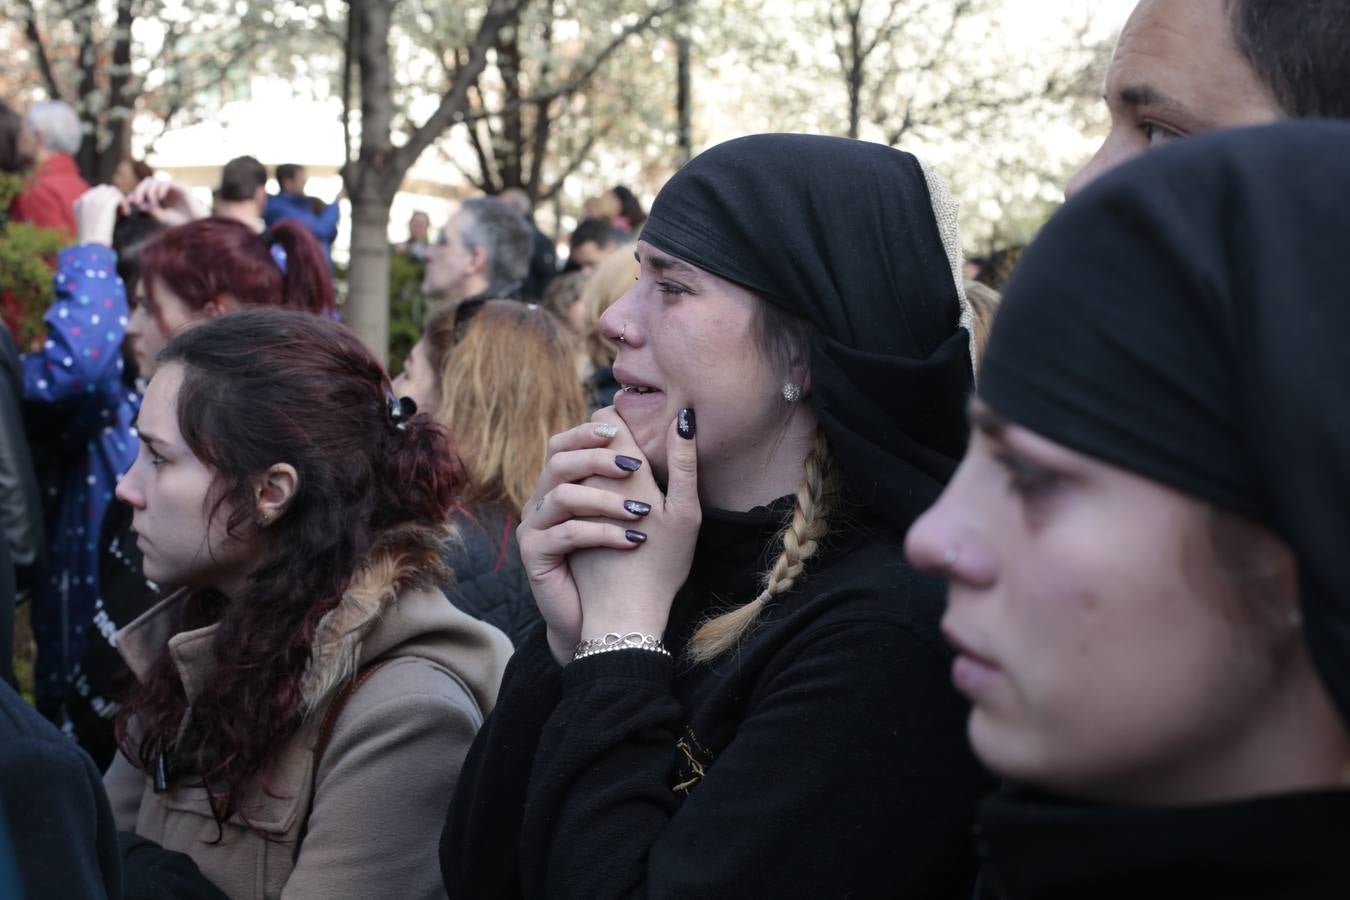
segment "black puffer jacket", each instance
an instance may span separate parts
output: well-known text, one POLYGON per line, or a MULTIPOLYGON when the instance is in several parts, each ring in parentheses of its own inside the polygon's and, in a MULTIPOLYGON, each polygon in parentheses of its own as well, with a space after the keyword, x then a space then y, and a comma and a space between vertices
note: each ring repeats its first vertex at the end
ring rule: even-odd
POLYGON ((515 533, 517 523, 514 517, 495 504, 481 504, 455 514, 453 522, 457 534, 445 545, 445 557, 455 582, 441 587, 457 608, 500 629, 518 646, 526 633, 539 617, 521 561, 515 533))

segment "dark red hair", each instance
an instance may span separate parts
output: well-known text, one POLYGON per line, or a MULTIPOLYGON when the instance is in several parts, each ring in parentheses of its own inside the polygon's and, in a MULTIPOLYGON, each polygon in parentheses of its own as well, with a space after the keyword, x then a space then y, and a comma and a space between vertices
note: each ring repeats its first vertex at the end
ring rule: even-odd
POLYGON ((117 733, 123 754, 150 772, 159 752, 174 753, 178 770, 193 772, 210 793, 219 824, 239 809, 239 799, 276 754, 298 730, 304 714, 302 687, 320 620, 335 607, 363 562, 391 553, 439 559, 439 542, 463 478, 446 431, 425 414, 414 415, 400 430, 388 412, 392 386, 380 363, 348 329, 323 317, 277 310, 251 310, 218 317, 179 334, 160 355, 161 364, 180 364, 186 370, 177 400, 177 419, 187 445, 213 472, 211 516, 231 510, 226 526, 232 535, 258 535, 266 546, 241 595, 226 600, 210 591, 195 591, 177 607, 179 631, 219 622, 212 646, 217 666, 195 699, 184 739, 176 740, 188 707, 183 685, 166 649, 118 716, 117 733), (279 518, 261 532, 255 524, 254 480, 274 464, 285 462, 297 469, 298 487, 279 518), (134 717, 139 740, 131 738, 127 725, 134 717))
POLYGON ((318 241, 298 222, 282 221, 261 236, 239 221, 222 217, 210 217, 165 230, 141 251, 141 273, 147 302, 158 320, 160 314, 155 292, 161 283, 172 291, 191 312, 199 312, 210 303, 229 296, 243 306, 277 307, 327 315, 335 309, 335 295, 328 264, 318 241), (272 253, 274 245, 284 251, 285 272, 272 253))

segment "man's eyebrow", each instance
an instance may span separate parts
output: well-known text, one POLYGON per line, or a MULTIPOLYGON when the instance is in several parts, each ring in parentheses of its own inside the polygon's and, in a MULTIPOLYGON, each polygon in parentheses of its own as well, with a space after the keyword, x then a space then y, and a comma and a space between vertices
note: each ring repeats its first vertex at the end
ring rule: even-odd
POLYGON ((1194 131, 1212 128, 1212 123, 1199 117, 1177 99, 1160 91, 1153 85, 1146 83, 1124 85, 1116 93, 1116 97, 1120 103, 1135 110, 1144 109, 1157 111, 1175 122, 1178 126, 1182 126, 1194 131))

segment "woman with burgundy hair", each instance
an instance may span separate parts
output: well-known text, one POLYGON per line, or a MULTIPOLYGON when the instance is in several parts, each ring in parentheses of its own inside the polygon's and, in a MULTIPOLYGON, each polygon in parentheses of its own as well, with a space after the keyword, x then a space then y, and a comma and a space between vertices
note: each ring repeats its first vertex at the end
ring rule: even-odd
POLYGON ((118 719, 119 753, 105 778, 118 826, 192 857, 204 874, 232 898, 442 897, 435 845, 463 758, 493 700, 511 645, 500 632, 454 609, 435 586, 444 569, 439 545, 462 478, 444 429, 395 396, 385 370, 353 334, 323 317, 264 309, 226 316, 180 334, 161 352, 138 418, 140 452, 116 493, 131 509, 147 576, 174 593, 117 634, 117 645, 140 682, 118 719))
POLYGON ((144 294, 134 306, 127 329, 127 337, 142 377, 152 376, 155 357, 178 331, 199 321, 249 306, 275 306, 319 314, 331 314, 335 308, 334 291, 321 248, 305 228, 292 222, 282 222, 261 236, 234 219, 210 217, 167 230, 144 250, 141 263, 144 294), (274 246, 283 249, 286 263, 284 272, 271 251, 274 246))

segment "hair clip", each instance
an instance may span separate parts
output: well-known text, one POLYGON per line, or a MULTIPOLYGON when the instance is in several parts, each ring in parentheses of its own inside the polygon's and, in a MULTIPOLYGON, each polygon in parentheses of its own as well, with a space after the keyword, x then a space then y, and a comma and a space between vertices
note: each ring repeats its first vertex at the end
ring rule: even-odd
POLYGON ((406 431, 409 421, 417 412, 416 403, 408 396, 396 398, 392 392, 387 392, 386 397, 388 424, 397 431, 406 431))

